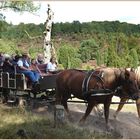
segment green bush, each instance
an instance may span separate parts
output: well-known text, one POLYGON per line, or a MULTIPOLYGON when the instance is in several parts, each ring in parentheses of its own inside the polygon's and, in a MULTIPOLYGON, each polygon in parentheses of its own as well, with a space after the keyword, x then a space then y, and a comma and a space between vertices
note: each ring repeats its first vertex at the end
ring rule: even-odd
POLYGON ((5 40, 1 39, 0 42, 0 52, 9 53, 7 54, 11 54, 22 51, 19 49, 14 41, 5 40))
POLYGON ((95 52, 99 51, 100 46, 98 45, 94 39, 88 39, 90 40, 85 40, 81 42, 81 46, 80 47, 79 52, 81 55, 81 60, 84 62, 88 62, 86 61, 93 59, 91 60, 97 59, 97 53, 95 52))
POLYGON ((60 47, 58 53, 58 60, 60 64, 62 64, 65 69, 72 68, 78 68, 82 62, 78 57, 79 57, 79 56, 77 51, 78 50, 73 47, 68 45, 64 45, 60 47))

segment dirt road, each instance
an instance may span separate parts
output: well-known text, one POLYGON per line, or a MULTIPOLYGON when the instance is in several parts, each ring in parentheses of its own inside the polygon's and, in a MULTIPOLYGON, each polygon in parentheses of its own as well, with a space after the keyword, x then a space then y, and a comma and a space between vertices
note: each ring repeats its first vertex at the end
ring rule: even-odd
MULTIPOLYGON (((115 140, 115 138, 132 139, 140 139, 140 125, 138 121, 137 111, 136 108, 135 104, 126 104, 123 109, 118 116, 117 120, 114 119, 113 115, 118 105, 118 104, 116 105, 111 105, 110 110, 110 115, 109 120, 111 128, 112 126, 113 131, 110 132, 113 133, 114 137, 115 140)), ((69 103, 68 104, 69 108, 72 115, 73 121, 69 123, 75 126, 75 127, 84 128, 88 129, 93 132, 95 131, 97 132, 106 133, 104 115, 103 117, 99 117, 93 110, 91 113, 88 117, 84 125, 81 126, 80 127, 78 122, 83 115, 86 109, 86 105, 85 104, 69 103)), ((49 114, 50 116, 51 118, 52 116, 53 115, 48 113, 48 108, 40 108, 40 111, 38 110, 41 114, 42 111, 43 115, 46 111, 48 117, 49 114)), ((118 99, 116 100, 115 98, 115 101, 118 101, 118 99)))
MULTIPOLYGON (((111 105, 110 111, 110 115, 109 120, 111 126, 113 130, 112 132, 114 133, 115 131, 116 135, 121 135, 121 138, 128 139, 140 139, 140 125, 138 121, 137 112, 135 105, 136 104, 126 104, 123 109, 118 116, 117 120, 114 119, 113 115, 117 107, 117 105, 111 105)), ((93 130, 105 133, 105 124, 104 115, 103 117, 99 117, 93 110, 90 115, 87 119, 85 123, 82 127, 87 128, 90 130, 93 130)), ((74 123, 77 123, 78 121, 82 116, 85 111, 86 107, 84 104, 69 104, 72 115, 73 113, 74 123)))

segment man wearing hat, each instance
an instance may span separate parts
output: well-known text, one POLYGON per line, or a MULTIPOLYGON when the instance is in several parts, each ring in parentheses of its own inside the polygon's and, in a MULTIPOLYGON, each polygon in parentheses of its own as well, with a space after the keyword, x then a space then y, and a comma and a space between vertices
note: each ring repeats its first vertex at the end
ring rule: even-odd
POLYGON ((31 69, 29 67, 30 65, 28 61, 29 59, 29 55, 26 53, 25 53, 21 56, 23 57, 19 59, 17 63, 18 68, 17 71, 18 73, 22 73, 26 75, 24 76, 27 76, 31 81, 34 86, 37 82, 38 83, 40 76, 40 74, 39 73, 35 71, 31 71, 31 69))

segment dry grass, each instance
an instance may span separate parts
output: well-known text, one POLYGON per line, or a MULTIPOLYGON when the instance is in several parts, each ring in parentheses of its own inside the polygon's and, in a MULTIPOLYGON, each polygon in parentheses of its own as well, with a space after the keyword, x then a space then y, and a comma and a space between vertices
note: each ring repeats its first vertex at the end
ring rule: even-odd
POLYGON ((90 132, 86 129, 82 129, 76 128, 73 126, 67 124, 67 123, 63 125, 60 127, 54 127, 54 123, 53 118, 48 117, 44 115, 40 115, 33 113, 32 112, 28 110, 28 111, 24 108, 13 107, 9 107, 2 105, 0 105, 0 139, 17 139, 21 138, 23 139, 27 138, 32 139, 84 139, 103 138, 112 138, 112 136, 111 135, 96 133, 98 132, 90 132))

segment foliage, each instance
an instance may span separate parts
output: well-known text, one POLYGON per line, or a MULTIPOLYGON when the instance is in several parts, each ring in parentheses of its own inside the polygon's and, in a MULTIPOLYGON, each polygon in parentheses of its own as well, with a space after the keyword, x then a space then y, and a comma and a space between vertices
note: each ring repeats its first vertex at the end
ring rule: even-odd
POLYGON ((61 63, 65 69, 72 68, 76 68, 80 66, 81 62, 79 58, 78 57, 77 49, 74 48, 74 47, 67 45, 63 45, 65 46, 61 46, 59 49, 59 56, 58 57, 59 63, 61 63))
MULTIPOLYGON (((13 1, 9 1, 3 0, 4 1, 0 1, 0 10, 5 10, 10 9, 16 12, 20 12, 21 13, 25 11, 29 12, 33 12, 32 13, 36 11, 40 8, 40 5, 35 6, 33 2, 28 0, 13 1)), ((3 15, 3 13, 0 13, 0 20, 5 20, 5 17, 7 16, 3 15)))
POLYGON ((79 21, 74 21, 71 23, 68 22, 64 23, 57 23, 53 25, 53 31, 52 29, 53 35, 61 34, 65 34, 82 33, 86 34, 89 33, 87 34, 102 33, 100 34, 107 33, 124 33, 124 34, 129 36, 133 34, 137 35, 137 37, 140 31, 140 25, 138 24, 139 25, 124 23, 126 22, 120 23, 119 21, 115 21, 109 22, 110 21, 99 22, 95 21, 89 22, 80 23, 79 21))
POLYGON ((90 70, 95 69, 93 67, 85 64, 85 65, 82 66, 82 69, 85 70, 90 70))
POLYGON ((2 37, 3 33, 3 32, 7 31, 7 29, 9 26, 7 22, 0 20, 0 39, 2 37))
POLYGON ((27 32, 30 33, 31 38, 33 36, 42 36, 43 34, 44 28, 43 24, 41 24, 37 26, 36 25, 31 23, 29 24, 20 23, 17 27, 15 24, 15 26, 7 24, 6 25, 4 21, 0 21, 0 24, 2 24, 2 27, 0 28, 1 32, 1 36, 0 37, 3 38, 11 39, 15 39, 19 41, 20 39, 20 41, 23 40, 29 40, 29 36, 25 33, 27 32))
POLYGON ((36 6, 35 7, 32 1, 23 0, 19 0, 21 1, 1 1, 0 4, 0 9, 5 9, 9 8, 15 11, 16 12, 25 12, 23 11, 33 12, 37 11, 40 7, 40 5, 36 6))
POLYGON ((42 52, 43 51, 42 48, 38 48, 38 47, 34 45, 33 47, 32 45, 29 49, 29 51, 28 51, 31 57, 32 58, 36 58, 38 54, 42 52))
POLYGON ((92 40, 85 40, 81 42, 81 46, 80 47, 79 52, 81 55, 81 59, 83 62, 87 62, 88 60, 92 60, 97 59, 98 55, 97 52, 99 52, 100 47, 99 46, 94 39, 90 39, 92 40))
POLYGON ((131 49, 130 54, 131 52, 132 60, 132 65, 133 63, 132 67, 136 68, 139 64, 138 55, 136 50, 135 49, 131 49))
MULTIPOLYGON (((125 23, 120 23, 119 21, 107 22, 108 21, 100 22, 95 22, 97 21, 82 23, 78 21, 74 21, 71 23, 68 22, 64 23, 54 23, 52 30, 52 40, 55 44, 57 50, 57 54, 60 64, 62 68, 80 68, 80 64, 83 62, 86 62, 90 60, 95 60, 99 66, 103 64, 103 65, 115 67, 135 67, 139 65, 140 57, 140 24, 136 25, 125 23)), ((44 24, 42 23, 38 25, 32 24, 27 24, 21 23, 18 25, 7 24, 4 20, 0 20, 0 51, 5 51, 9 53, 14 53, 17 49, 17 51, 21 52, 23 46, 23 50, 28 50, 31 56, 36 57, 37 52, 43 52, 43 32, 45 28, 44 24), (31 40, 30 37, 35 37, 39 35, 39 39, 31 40), (19 47, 16 47, 20 44, 24 44, 19 47)))
POLYGON ((18 52, 22 51, 17 47, 15 42, 13 41, 4 40, 0 40, 0 52, 11 54, 13 54, 17 52, 18 52))

